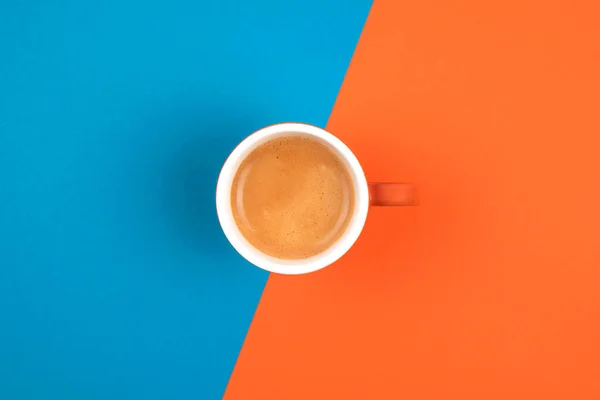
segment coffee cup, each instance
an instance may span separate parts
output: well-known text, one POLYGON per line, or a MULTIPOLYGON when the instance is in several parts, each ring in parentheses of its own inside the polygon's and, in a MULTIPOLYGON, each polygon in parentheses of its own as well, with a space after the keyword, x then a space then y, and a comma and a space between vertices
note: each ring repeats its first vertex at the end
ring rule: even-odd
POLYGON ((310 273, 329 266, 345 254, 356 242, 366 222, 370 206, 411 206, 417 204, 415 185, 403 183, 369 183, 357 158, 341 140, 325 130, 312 125, 297 123, 281 123, 258 130, 243 140, 233 151, 224 163, 217 182, 216 199, 217 214, 224 234, 236 251, 250 263, 269 272, 292 275, 310 273), (336 228, 330 235, 322 234, 322 229, 336 228))

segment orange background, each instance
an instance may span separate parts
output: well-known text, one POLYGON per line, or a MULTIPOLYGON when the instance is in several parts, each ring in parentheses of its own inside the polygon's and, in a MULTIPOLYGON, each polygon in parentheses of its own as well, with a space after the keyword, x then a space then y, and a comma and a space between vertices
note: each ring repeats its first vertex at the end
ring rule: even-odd
POLYGON ((457 1, 449 2, 375 0, 327 128, 352 147, 371 181, 415 181, 420 187, 420 207, 371 210, 365 230, 354 248, 338 263, 317 273, 294 277, 271 275, 224 398, 228 399, 464 399, 517 398, 600 399, 600 11, 597 2, 539 1, 457 1))

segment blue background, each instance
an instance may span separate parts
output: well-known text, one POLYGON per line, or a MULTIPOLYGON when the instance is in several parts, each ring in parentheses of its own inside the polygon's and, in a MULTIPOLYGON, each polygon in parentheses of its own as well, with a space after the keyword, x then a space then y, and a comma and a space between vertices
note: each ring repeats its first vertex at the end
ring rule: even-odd
POLYGON ((217 223, 213 192, 220 166, 236 144, 255 129, 284 120, 325 125, 370 6, 370 0, 256 1, 143 1, 139 0, 83 1, 3 0, 0 4, 0 399, 135 398, 211 399, 221 398, 268 275, 244 262, 227 243, 217 223))

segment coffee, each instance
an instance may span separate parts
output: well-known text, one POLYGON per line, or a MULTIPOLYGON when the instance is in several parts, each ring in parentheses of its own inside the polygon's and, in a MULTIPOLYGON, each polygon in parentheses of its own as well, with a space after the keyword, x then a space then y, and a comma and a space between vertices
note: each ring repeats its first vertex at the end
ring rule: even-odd
POLYGON ((231 192, 231 207, 236 224, 248 242, 263 253, 282 259, 303 259, 319 254, 331 246, 343 233, 352 217, 354 206, 354 194, 352 178, 345 164, 329 147, 312 138, 296 136, 287 136, 264 143, 253 150, 241 164, 235 175, 231 192))

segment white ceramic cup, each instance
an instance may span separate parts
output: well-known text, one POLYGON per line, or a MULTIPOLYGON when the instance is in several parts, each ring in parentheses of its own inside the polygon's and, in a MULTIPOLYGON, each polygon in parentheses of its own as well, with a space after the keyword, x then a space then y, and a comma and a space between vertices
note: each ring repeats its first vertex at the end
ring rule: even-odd
POLYGON ((222 228, 228 240, 241 256, 256 266, 270 272, 292 275, 303 274, 319 270, 335 262, 349 250, 358 238, 365 223, 370 205, 411 205, 412 201, 411 186, 402 184, 371 184, 379 186, 384 185, 393 191, 392 198, 398 198, 398 190, 402 191, 401 200, 386 201, 386 190, 380 190, 382 202, 374 204, 370 196, 369 185, 359 162, 353 153, 342 141, 323 129, 310 125, 298 123, 282 123, 263 128, 247 137, 235 148, 226 161, 220 173, 217 184, 216 197, 217 214, 222 228), (297 136, 308 137, 327 145, 344 163, 350 173, 354 187, 354 207, 352 217, 346 229, 336 242, 320 254, 304 259, 281 259, 265 254, 250 244, 241 233, 234 220, 231 205, 231 189, 235 175, 242 162, 254 149, 262 144, 282 136, 297 136))

